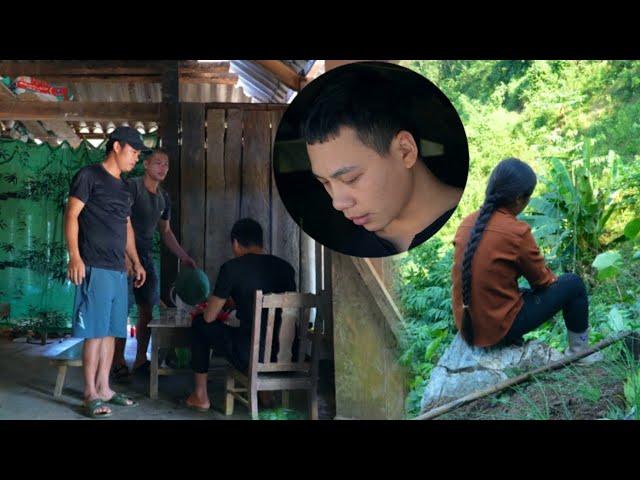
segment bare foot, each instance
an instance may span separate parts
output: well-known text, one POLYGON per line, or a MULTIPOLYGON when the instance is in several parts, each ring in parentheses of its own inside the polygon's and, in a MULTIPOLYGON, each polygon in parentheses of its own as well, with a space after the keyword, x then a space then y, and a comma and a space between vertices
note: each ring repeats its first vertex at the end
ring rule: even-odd
POLYGON ((110 388, 106 390, 99 390, 98 393, 97 397, 102 400, 102 401, 107 402, 116 394, 116 392, 112 390, 110 388))
POLYGON ((202 397, 197 396, 194 391, 185 401, 185 403, 188 407, 193 408, 207 410, 210 408, 210 402, 208 397, 200 398, 202 397))
POLYGON ((119 394, 110 389, 106 390, 98 390, 98 398, 104 402, 108 403, 109 402, 114 403, 128 407, 135 405, 136 402, 129 398, 125 395, 119 394), (112 400, 117 394, 121 398, 117 398, 112 401, 112 400))
MULTIPOLYGON (((112 413, 111 409, 106 405, 103 404, 93 410, 93 414, 98 416, 103 415, 107 415, 112 413)), ((102 400, 100 397, 96 396, 90 397, 92 396, 88 397, 84 397, 84 405, 85 407, 89 407, 89 403, 95 400, 102 400)))

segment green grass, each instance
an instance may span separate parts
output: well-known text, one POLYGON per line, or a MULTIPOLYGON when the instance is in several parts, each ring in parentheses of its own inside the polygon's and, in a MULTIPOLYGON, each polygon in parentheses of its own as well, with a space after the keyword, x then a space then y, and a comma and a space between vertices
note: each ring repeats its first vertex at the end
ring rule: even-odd
POLYGON ((271 409, 260 411, 259 410, 258 417, 261 420, 304 420, 307 418, 304 413, 296 410, 284 408, 277 408, 275 409, 271 409))

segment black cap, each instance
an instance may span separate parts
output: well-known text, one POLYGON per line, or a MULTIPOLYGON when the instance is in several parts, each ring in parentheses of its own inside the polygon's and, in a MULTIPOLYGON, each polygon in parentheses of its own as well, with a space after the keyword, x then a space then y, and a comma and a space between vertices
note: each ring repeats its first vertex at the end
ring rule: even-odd
POLYGON ((144 153, 150 153, 151 149, 147 148, 144 144, 141 134, 133 128, 125 126, 118 127, 110 134, 109 139, 114 140, 120 141, 131 146, 131 147, 144 153))

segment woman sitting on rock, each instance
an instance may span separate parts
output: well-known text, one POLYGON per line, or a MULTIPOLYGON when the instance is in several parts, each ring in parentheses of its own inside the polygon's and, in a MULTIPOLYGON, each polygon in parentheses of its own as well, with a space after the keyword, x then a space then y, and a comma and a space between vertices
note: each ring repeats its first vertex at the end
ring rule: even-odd
MULTIPOLYGON (((515 218, 527 205, 536 185, 536 175, 530 166, 514 157, 500 162, 492 172, 481 208, 464 219, 454 236, 455 256, 452 272, 453 290, 453 308, 456 325, 466 343, 472 346, 487 347, 499 344, 522 344, 522 335, 535 329, 562 310, 567 332, 569 348, 565 353, 572 354, 588 348, 588 298, 584 283, 578 275, 566 273, 558 277, 547 267, 532 235, 530 225, 515 218), (518 279, 522 275, 529 281, 531 289, 518 289, 518 279)), ((590 355, 587 362, 598 360, 600 355, 590 355)))

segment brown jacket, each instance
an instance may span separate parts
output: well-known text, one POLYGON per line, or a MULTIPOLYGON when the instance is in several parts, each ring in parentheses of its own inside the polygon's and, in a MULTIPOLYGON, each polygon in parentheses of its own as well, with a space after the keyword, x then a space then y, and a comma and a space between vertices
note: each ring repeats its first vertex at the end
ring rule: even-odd
MULTIPOLYGON (((529 225, 516 219, 514 215, 505 208, 499 208, 491 217, 481 238, 472 262, 471 293, 470 311, 474 332, 474 345, 484 347, 494 345, 504 337, 511 327, 517 314, 523 305, 522 295, 518 288, 517 280, 522 274, 529 282, 533 290, 546 287, 558 279, 546 265, 533 237, 529 225)), ((460 331, 463 315, 462 288, 462 262, 465 248, 479 212, 475 212, 465 218, 456 233, 454 240, 454 264, 452 270, 452 301, 456 326, 460 331)))

